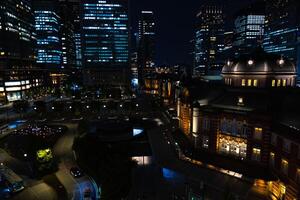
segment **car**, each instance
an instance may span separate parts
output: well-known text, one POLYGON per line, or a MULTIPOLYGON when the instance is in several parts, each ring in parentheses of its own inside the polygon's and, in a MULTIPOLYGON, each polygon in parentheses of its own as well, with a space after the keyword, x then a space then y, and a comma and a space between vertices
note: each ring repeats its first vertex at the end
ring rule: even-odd
POLYGON ((70 170, 71 175, 75 178, 78 178, 83 176, 83 172, 77 167, 72 167, 70 170))

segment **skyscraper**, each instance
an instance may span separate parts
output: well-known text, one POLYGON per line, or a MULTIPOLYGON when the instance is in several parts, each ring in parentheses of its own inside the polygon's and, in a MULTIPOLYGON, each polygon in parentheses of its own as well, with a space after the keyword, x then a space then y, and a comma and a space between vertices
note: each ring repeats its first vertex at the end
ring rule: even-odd
POLYGON ((62 67, 65 69, 70 70, 75 67, 76 61, 76 56, 75 35, 75 27, 74 20, 76 17, 76 13, 73 12, 73 5, 77 3, 75 3, 68 0, 59 0, 59 15, 61 18, 61 25, 60 34, 62 46, 62 67))
POLYGON ((212 75, 220 73, 224 63, 221 53, 224 47, 224 15, 222 6, 212 5, 203 5, 197 15, 197 20, 195 38, 195 50, 194 54, 195 58, 193 74, 194 76, 205 75, 212 75))
POLYGON ((298 71, 298 76, 300 71, 300 30, 299 32, 300 25, 300 14, 299 16, 300 8, 300 1, 296 0, 267 0, 266 3, 266 21, 264 41, 263 44, 265 51, 280 54, 289 58, 297 65, 298 71))
POLYGON ((139 77, 141 81, 153 68, 155 64, 155 24, 153 11, 141 11, 140 18, 139 17, 138 36, 138 57, 139 77))
POLYGON ((36 85, 35 82, 39 83, 40 79, 34 79, 34 83, 32 77, 35 73, 34 44, 35 44, 34 25, 34 17, 32 11, 31 0, 2 0, 0 4, 0 103, 2 102, 18 100, 25 97, 27 90, 36 85))
POLYGON ((234 23, 235 27, 234 32, 235 37, 234 46, 236 56, 247 53, 251 52, 255 47, 260 46, 262 45, 264 32, 265 16, 265 12, 264 3, 255 3, 246 8, 239 11, 236 15, 234 23))
POLYGON ((129 38, 128 1, 120 0, 83 0, 81 5, 81 20, 82 24, 81 31, 83 62, 83 68, 85 69, 84 80, 86 84, 99 85, 103 84, 120 85, 129 83, 128 75, 129 69, 129 38))
POLYGON ((55 72, 59 71, 63 68, 62 57, 62 47, 60 31, 61 27, 61 19, 59 15, 58 1, 54 0, 38 0, 34 2, 35 27, 37 38, 36 52, 37 63, 41 68, 45 68, 55 72))

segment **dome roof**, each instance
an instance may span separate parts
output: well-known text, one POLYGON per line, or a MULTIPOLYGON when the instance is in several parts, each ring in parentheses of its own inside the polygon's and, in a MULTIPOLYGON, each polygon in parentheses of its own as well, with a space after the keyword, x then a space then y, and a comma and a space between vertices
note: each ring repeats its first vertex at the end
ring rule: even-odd
POLYGON ((264 75, 271 74, 296 74, 296 68, 294 64, 289 60, 284 58, 279 55, 272 54, 266 53, 263 49, 260 48, 256 49, 251 53, 249 54, 242 55, 236 59, 230 60, 228 62, 223 68, 222 70, 222 74, 260 74, 264 75))

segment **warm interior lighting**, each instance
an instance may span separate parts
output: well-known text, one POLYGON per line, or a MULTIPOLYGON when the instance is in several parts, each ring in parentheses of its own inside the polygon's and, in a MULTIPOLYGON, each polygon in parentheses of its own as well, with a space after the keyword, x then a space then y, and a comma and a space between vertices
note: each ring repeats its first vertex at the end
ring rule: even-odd
POLYGON ((258 80, 255 79, 253 82, 253 86, 256 87, 258 86, 258 80))
POLYGON ((246 86, 246 80, 244 79, 242 79, 242 86, 246 86))

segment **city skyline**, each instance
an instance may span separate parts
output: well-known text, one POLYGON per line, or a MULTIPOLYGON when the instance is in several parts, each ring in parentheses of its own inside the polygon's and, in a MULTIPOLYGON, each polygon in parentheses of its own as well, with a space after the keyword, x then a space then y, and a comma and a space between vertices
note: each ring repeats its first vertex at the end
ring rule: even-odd
MULTIPOLYGON (((190 41, 194 39, 194 33, 196 26, 196 16, 202 5, 210 1, 192 1, 188 3, 183 3, 179 1, 175 1, 167 0, 163 1, 155 0, 151 1, 143 0, 131 0, 130 2, 131 8, 132 22, 131 24, 135 33, 137 30, 137 26, 139 11, 144 10, 154 10, 157 29, 157 55, 156 57, 158 65, 170 65, 186 63, 192 65, 193 56, 190 54, 193 50, 193 46, 190 41)), ((225 5, 225 12, 227 16, 226 25, 227 30, 233 28, 233 24, 232 19, 234 14, 240 9, 249 4, 252 0, 242 1, 235 0, 231 1, 217 1, 220 5, 225 5)))
POLYGON ((202 0, 186 2, 162 0, 1 0, 0 11, 0 200, 162 200, 296 200, 300 199, 300 16, 300 0, 223 0, 202 0))

